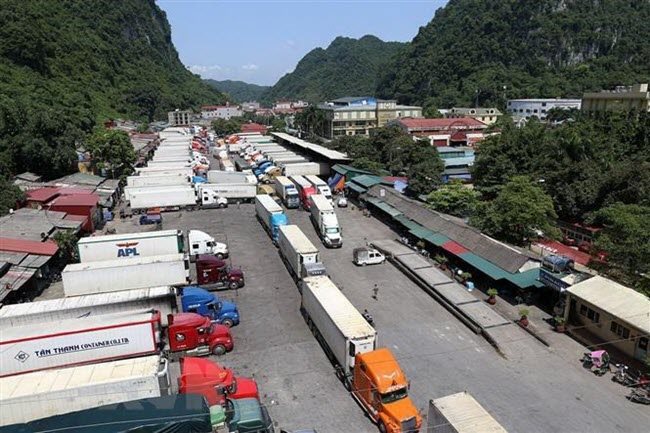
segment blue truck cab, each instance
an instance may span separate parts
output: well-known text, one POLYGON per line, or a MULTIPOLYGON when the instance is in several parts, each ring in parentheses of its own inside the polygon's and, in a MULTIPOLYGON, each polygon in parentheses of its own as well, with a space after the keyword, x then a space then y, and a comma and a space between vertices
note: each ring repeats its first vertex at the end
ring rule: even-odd
POLYGON ((187 286, 182 288, 181 302, 183 312, 193 312, 209 318, 214 322, 230 327, 239 324, 240 318, 236 304, 229 301, 222 300, 216 295, 200 287, 194 286, 187 286))
POLYGON ((289 222, 286 214, 282 213, 280 214, 271 214, 269 218, 270 219, 269 224, 271 228, 271 232, 273 243, 277 243, 279 236, 279 227, 284 226, 289 224, 289 222))

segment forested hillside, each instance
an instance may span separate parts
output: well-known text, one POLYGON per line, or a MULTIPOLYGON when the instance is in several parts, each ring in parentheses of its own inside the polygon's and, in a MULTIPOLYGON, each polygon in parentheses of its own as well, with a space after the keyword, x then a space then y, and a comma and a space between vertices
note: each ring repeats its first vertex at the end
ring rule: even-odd
POLYGON ((259 101, 263 93, 271 87, 252 84, 241 81, 225 80, 221 81, 210 79, 206 79, 205 82, 212 87, 228 95, 233 101, 238 102, 259 101))
POLYGON ((81 142, 98 121, 115 116, 144 120, 164 119, 169 109, 223 102, 224 96, 203 82, 183 66, 171 41, 171 30, 165 14, 152 0, 122 0, 118 2, 105 0, 71 1, 3 0, 0 9, 0 122, 0 173, 7 174, 29 170, 51 177, 67 172, 75 166, 75 142, 81 142))
POLYGON ((404 43, 392 42, 385 42, 371 35, 367 35, 357 40, 352 38, 338 37, 325 49, 317 48, 311 51, 302 58, 294 71, 282 77, 264 96, 265 101, 270 102, 280 98, 302 99, 311 102, 318 102, 343 96, 374 95, 380 74, 388 65, 399 51, 404 47, 404 43))
POLYGON ((450 0, 446 7, 439 9, 430 23, 421 29, 412 42, 405 48, 379 86, 379 96, 396 97, 401 102, 447 107, 474 103, 477 90, 479 105, 492 105, 504 102, 505 98, 536 97, 581 96, 582 92, 647 81, 650 75, 650 0, 512 0, 504 1, 482 0, 450 0))

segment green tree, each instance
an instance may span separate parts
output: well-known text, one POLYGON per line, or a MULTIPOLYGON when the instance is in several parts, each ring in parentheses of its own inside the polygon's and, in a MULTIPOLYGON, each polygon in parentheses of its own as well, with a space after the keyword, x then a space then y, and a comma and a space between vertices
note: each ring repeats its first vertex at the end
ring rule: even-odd
POLYGON ((284 132, 286 128, 286 123, 284 118, 276 117, 274 117, 271 122, 271 126, 274 132, 284 132))
POLYGON ((460 180, 452 180, 451 182, 431 192, 427 197, 427 203, 432 209, 440 212, 457 216, 462 218, 469 217, 474 211, 479 201, 479 193, 473 189, 464 185, 460 180))
POLYGON ((98 128, 90 137, 87 143, 87 149, 90 153, 92 157, 93 163, 97 168, 109 170, 113 177, 117 177, 129 173, 136 158, 135 151, 126 132, 112 129, 98 128))
POLYGON ((66 260, 70 262, 74 262, 78 261, 78 254, 77 245, 78 239, 75 233, 70 230, 63 230, 56 232, 53 238, 60 250, 60 252, 66 260))
POLYGON ((555 238, 560 235, 554 224, 556 217, 552 199, 543 190, 529 178, 524 176, 515 176, 503 187, 495 199, 489 202, 483 202, 478 206, 475 215, 470 219, 471 224, 488 234, 502 240, 518 245, 524 245, 537 236, 538 231, 543 232, 546 237, 555 238))
POLYGON ((650 271, 650 206, 645 206, 616 203, 593 213, 588 220, 589 224, 604 227, 598 234, 595 243, 596 250, 607 252, 608 271, 620 278, 633 284, 638 287, 643 279, 643 275, 647 275, 650 271))
POLYGON ((0 175, 0 216, 7 214, 9 211, 9 209, 16 209, 18 204, 24 200, 25 196, 24 192, 21 190, 8 179, 0 175))
POLYGON ((413 196, 417 197, 428 193, 441 184, 442 180, 442 174, 444 170, 444 164, 436 149, 427 142, 419 140, 411 143, 407 161, 408 165, 406 172, 408 179, 408 184, 407 193, 413 196))
POLYGON ((229 135, 234 133, 241 132, 241 126, 245 120, 238 118, 232 118, 228 120, 219 118, 212 121, 211 125, 216 135, 221 136, 229 135))

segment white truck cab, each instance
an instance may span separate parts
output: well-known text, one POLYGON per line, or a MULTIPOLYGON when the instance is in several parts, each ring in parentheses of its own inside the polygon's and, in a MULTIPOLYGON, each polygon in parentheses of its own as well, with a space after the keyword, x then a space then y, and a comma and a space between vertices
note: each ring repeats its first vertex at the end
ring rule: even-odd
POLYGON ((213 239, 215 238, 206 233, 198 230, 190 230, 188 233, 188 249, 190 256, 194 258, 200 254, 212 254, 219 258, 227 258, 229 254, 228 248, 225 243, 217 242, 213 239))

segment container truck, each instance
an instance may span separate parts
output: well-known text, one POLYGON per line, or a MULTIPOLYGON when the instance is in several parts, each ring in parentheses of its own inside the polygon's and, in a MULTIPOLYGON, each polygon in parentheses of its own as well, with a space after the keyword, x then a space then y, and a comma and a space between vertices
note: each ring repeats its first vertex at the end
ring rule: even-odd
POLYGON ((192 167, 192 163, 184 159, 180 161, 159 161, 161 162, 151 160, 147 162, 147 167, 170 168, 177 168, 192 167))
POLYGON ((310 218, 320 238, 326 247, 331 248, 339 248, 343 246, 342 233, 335 211, 330 202, 323 194, 314 194, 310 196, 312 203, 310 209, 310 218))
POLYGON ((307 162, 310 161, 306 158, 301 156, 271 156, 270 159, 277 165, 282 165, 307 162))
POLYGON ((286 225, 279 227, 278 245, 281 257, 286 264, 289 271, 296 281, 297 281, 307 276, 306 272, 305 265, 310 264, 320 263, 319 255, 319 251, 296 225, 286 225))
POLYGON ((284 176, 302 175, 325 175, 329 174, 329 170, 325 171, 320 163, 310 162, 304 162, 300 163, 288 163, 282 165, 283 173, 284 176))
POLYGON ((235 172, 235 167, 233 162, 228 159, 221 159, 220 162, 220 168, 225 171, 230 172, 235 172))
POLYGON ((211 360, 203 358, 185 357, 180 359, 180 376, 178 380, 179 394, 199 394, 204 396, 210 406, 224 404, 227 398, 234 399, 251 398, 260 399, 257 383, 251 378, 236 376, 232 369, 226 368, 211 360))
POLYGON ((30 373, 0 378, 0 403, 3 415, 0 419, 0 425, 23 423, 42 418, 91 408, 104 405, 152 397, 158 397, 170 394, 170 380, 167 359, 155 355, 59 369, 37 371, 30 373))
POLYGON ((298 191, 295 184, 288 178, 284 176, 279 176, 275 178, 274 186, 276 193, 283 203, 288 209, 298 208, 300 204, 300 200, 298 191))
POLYGON ((315 175, 305 175, 304 177, 311 183, 315 186, 319 194, 323 195, 333 204, 333 198, 331 190, 327 183, 319 177, 315 175))
POLYGON ((216 242, 215 238, 200 230, 189 230, 186 235, 180 230, 160 230, 160 231, 133 233, 86 237, 78 240, 77 247, 80 263, 111 260, 123 258, 151 257, 162 255, 187 253, 193 258, 200 254, 212 254, 220 258, 226 258, 229 254, 227 244, 216 242))
POLYGON ((190 177, 182 175, 166 175, 162 176, 127 176, 127 187, 142 187, 157 186, 180 185, 187 185, 190 181, 190 177))
POLYGON ((171 286, 185 284, 189 278, 189 263, 183 254, 170 254, 166 255, 147 257, 136 257, 128 260, 120 259, 66 265, 62 273, 63 285, 65 296, 75 296, 83 294, 102 293, 114 291, 161 286, 171 286))
POLYGON ((192 158, 188 155, 178 156, 158 156, 154 155, 154 156, 148 163, 149 166, 152 166, 152 164, 161 163, 188 163, 192 162, 192 158))
POLYGON ((242 399, 227 399, 225 408, 227 419, 226 421, 230 432, 243 433, 275 433, 275 429, 271 418, 266 407, 260 403, 258 399, 250 398, 242 399))
POLYGON ((242 270, 228 265, 226 262, 212 255, 198 255, 196 261, 197 283, 202 287, 208 289, 230 289, 234 290, 245 286, 245 282, 244 274, 242 270))
POLYGON ((270 195, 257 195, 255 199, 255 205, 256 215, 264 228, 271 237, 274 244, 278 242, 279 232, 279 227, 288 225, 288 219, 283 210, 270 195))
POLYGON ((121 402, 39 419, 24 423, 11 425, 3 428, 1 433, 87 433, 164 432, 221 433, 226 431, 219 428, 219 423, 224 421, 223 409, 217 406, 210 408, 202 395, 186 394, 147 398, 121 402))
POLYGON ((311 201, 310 197, 314 194, 317 194, 317 191, 315 187, 301 175, 296 175, 289 177, 296 185, 299 194, 300 200, 302 206, 305 210, 309 210, 311 206, 311 201))
POLYGON ((434 433, 471 433, 475 432, 508 433, 468 392, 461 392, 429 401, 429 407, 427 419, 427 432, 434 433))
POLYGON ((252 175, 240 172, 228 172, 220 170, 209 170, 207 173, 207 183, 211 183, 215 184, 220 183, 257 183, 256 178, 252 175))
POLYGON ((324 276, 306 277, 301 284, 301 311, 308 325, 332 362, 340 379, 370 417, 379 427, 379 431, 394 433, 409 433, 419 431, 422 421, 417 409, 408 396, 409 383, 391 352, 384 348, 377 349, 377 335, 375 330, 328 277, 324 276))
POLYGON ((183 312, 198 314, 209 319, 213 322, 229 327, 238 325, 240 321, 240 316, 236 304, 227 300, 223 300, 201 287, 191 286, 187 286, 180 289, 183 312))
POLYGON ((189 206, 195 206, 197 201, 196 193, 193 187, 188 184, 187 186, 183 185, 179 185, 156 187, 126 187, 124 190, 126 200, 130 202, 130 206, 132 210, 144 210, 148 208, 175 208, 189 206))
POLYGON ((192 169, 190 167, 172 168, 141 167, 134 168, 139 176, 168 176, 177 175, 190 177, 194 174, 192 169))
POLYGON ((226 207, 229 202, 248 202, 253 200, 256 194, 257 186, 255 183, 242 182, 244 183, 211 183, 195 184, 201 207, 226 207), (224 200, 226 201, 224 205, 224 200))

